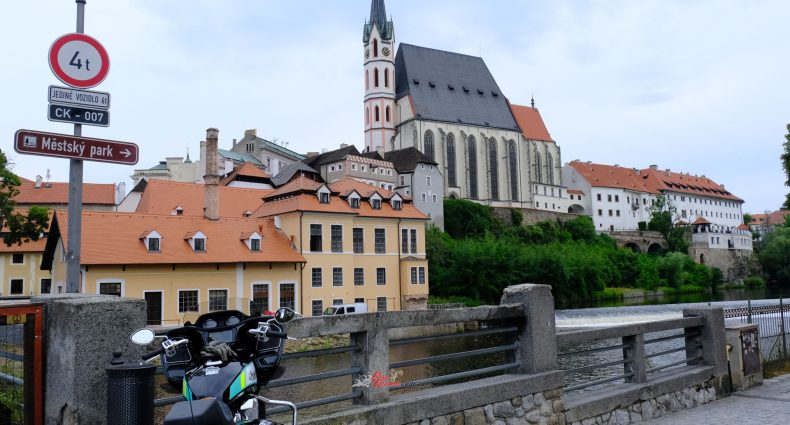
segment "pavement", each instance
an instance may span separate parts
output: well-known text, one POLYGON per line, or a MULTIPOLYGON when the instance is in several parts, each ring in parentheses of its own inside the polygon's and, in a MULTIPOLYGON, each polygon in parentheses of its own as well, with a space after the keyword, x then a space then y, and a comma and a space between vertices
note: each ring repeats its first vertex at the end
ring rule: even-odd
POLYGON ((650 425, 689 425, 718 424, 738 424, 783 425, 790 424, 790 374, 764 380, 763 385, 744 391, 734 393, 729 396, 701 406, 673 413, 663 417, 645 422, 650 425))

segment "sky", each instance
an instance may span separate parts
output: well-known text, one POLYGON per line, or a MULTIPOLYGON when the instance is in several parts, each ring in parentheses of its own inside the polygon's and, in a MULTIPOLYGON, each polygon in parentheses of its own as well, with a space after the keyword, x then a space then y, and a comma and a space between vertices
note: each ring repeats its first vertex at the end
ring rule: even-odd
MULTIPOLYGON (((739 1, 733 0, 600 0, 388 0, 387 13, 394 20, 396 41, 482 57, 510 102, 528 106, 532 95, 552 136, 561 148, 563 163, 578 160, 640 168, 654 164, 663 169, 708 176, 745 201, 744 212, 758 213, 779 208, 788 190, 779 158, 790 118, 790 24, 790 2, 782 0, 739 1)), ((107 79, 93 90, 112 93, 109 128, 83 126, 83 136, 137 143, 141 159, 136 166, 84 162, 84 182, 128 184, 134 168, 150 168, 166 157, 190 156, 198 160, 200 142, 209 126, 220 129, 220 147, 226 149, 252 127, 265 139, 275 139, 300 153, 334 149, 347 142, 363 148, 363 64, 362 27, 369 15, 370 0, 321 1, 217 0, 87 0, 84 32, 100 41, 109 53, 111 67, 107 79)), ((73 125, 47 121, 47 86, 62 85, 50 71, 47 59, 49 47, 59 35, 75 32, 76 2, 69 0, 12 1, 3 8, 1 77, 4 81, 0 109, 0 147, 14 164, 13 172, 31 180, 50 171, 52 181, 68 181, 69 160, 17 154, 13 150, 13 135, 18 128, 72 134, 73 125)))

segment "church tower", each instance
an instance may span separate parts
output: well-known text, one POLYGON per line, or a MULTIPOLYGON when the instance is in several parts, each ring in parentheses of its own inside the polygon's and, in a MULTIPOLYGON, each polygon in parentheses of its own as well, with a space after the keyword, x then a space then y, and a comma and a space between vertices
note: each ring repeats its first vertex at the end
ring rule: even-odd
POLYGON ((364 26, 363 34, 364 56, 364 82, 365 86, 364 111, 365 146, 367 150, 383 152, 387 151, 391 140, 395 133, 395 92, 394 63, 395 51, 394 28, 393 22, 387 20, 384 0, 372 0, 370 18, 364 26))

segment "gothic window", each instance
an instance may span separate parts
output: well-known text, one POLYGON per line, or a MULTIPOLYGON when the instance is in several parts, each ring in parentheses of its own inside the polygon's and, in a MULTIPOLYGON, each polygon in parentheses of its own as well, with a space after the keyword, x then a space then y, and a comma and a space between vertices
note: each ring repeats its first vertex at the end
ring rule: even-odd
POLYGON ((510 168, 511 195, 511 199, 515 201, 519 201, 518 178, 518 168, 516 152, 516 145, 514 140, 510 140, 508 144, 509 170, 510 168))
POLYGON ((389 73, 387 68, 385 68, 384 73, 384 86, 388 88, 389 86, 389 73))
POLYGON ((535 154, 535 179, 538 183, 543 181, 542 173, 542 169, 541 158, 540 153, 536 151, 535 154))
POLYGON ((434 160, 434 136, 432 130, 427 130, 424 137, 424 153, 430 160, 434 160))
POLYGON ((491 200, 499 200, 498 168, 497 147, 495 138, 489 138, 489 162, 490 184, 491 200))
POLYGON ((554 167, 553 158, 551 154, 547 152, 547 179, 549 184, 554 184, 554 167))
POLYGON ((386 106, 385 111, 385 118, 386 122, 390 122, 391 119, 390 116, 391 113, 390 106, 386 106))
POLYGON ((378 43, 377 39, 374 39, 373 42, 373 55, 374 57, 378 57, 378 43))
POLYGON ((449 187, 457 187, 456 176, 456 165, 455 142, 453 133, 449 133, 447 136, 447 179, 449 187))
POLYGON ((379 87, 379 73, 378 68, 374 68, 374 87, 379 87))
POLYGON ((374 109, 374 120, 375 122, 379 122, 380 120, 380 115, 379 106, 375 106, 374 109))
POLYGON ((365 72, 365 89, 368 90, 369 88, 369 70, 366 69, 365 72))
POLYGON ((365 124, 369 124, 370 120, 370 111, 369 107, 366 107, 365 114, 365 124))
POLYGON ((468 141, 468 163, 470 183, 469 186, 469 197, 472 199, 478 199, 477 176, 477 172, 476 141, 474 137, 470 135, 468 141))

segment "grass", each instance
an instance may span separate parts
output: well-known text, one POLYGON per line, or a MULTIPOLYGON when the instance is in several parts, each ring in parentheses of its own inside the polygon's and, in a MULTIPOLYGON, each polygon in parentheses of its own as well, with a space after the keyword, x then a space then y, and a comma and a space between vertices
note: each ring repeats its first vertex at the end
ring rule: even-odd
POLYGON ((476 307, 481 305, 481 301, 470 297, 454 296, 446 297, 442 297, 431 295, 429 295, 428 304, 448 304, 461 303, 469 307, 476 307))

